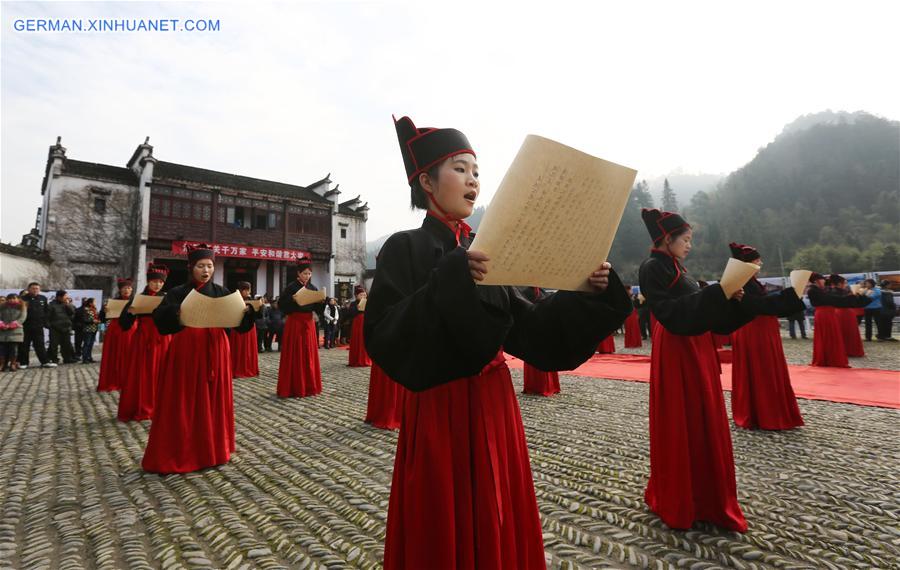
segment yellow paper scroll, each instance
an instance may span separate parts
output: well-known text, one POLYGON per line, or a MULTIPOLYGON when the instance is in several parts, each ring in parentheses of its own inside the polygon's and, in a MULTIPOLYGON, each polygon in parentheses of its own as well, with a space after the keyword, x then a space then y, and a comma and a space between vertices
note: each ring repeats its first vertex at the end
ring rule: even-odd
POLYGON ((790 274, 790 279, 791 285, 797 294, 798 298, 802 298, 806 286, 812 273, 810 270, 793 270, 790 274))
POLYGON ((255 312, 259 312, 264 302, 260 299, 257 300, 249 300, 245 301, 246 304, 252 306, 255 312))
POLYGON ((303 286, 298 292, 293 295, 293 298, 299 306, 303 306, 323 302, 325 301, 326 294, 324 290, 314 291, 303 286))
POLYGON ((132 312, 137 315, 152 313, 155 308, 160 304, 164 297, 161 295, 155 296, 140 294, 134 297, 131 307, 132 312))
POLYGON ((124 299, 111 299, 107 301, 105 313, 106 319, 119 318, 121 315, 122 311, 128 302, 128 300, 124 299))
POLYGON ((180 321, 182 325, 194 328, 230 328, 240 326, 246 307, 245 302, 238 291, 224 297, 216 298, 208 297, 192 289, 181 305, 180 312, 180 321))
POLYGON ((364 312, 367 302, 367 297, 365 297, 359 301, 358 302, 357 307, 360 312, 364 312))
POLYGON ((734 258, 729 258, 725 270, 719 283, 725 293, 727 299, 731 299, 736 292, 740 289, 760 270, 760 266, 738 260, 734 258))
POLYGON ((528 135, 504 177, 482 221, 471 249, 484 252, 490 259, 483 285, 535 286, 550 289, 591 291, 587 277, 606 260, 636 175, 635 170, 598 158, 540 136, 528 135))

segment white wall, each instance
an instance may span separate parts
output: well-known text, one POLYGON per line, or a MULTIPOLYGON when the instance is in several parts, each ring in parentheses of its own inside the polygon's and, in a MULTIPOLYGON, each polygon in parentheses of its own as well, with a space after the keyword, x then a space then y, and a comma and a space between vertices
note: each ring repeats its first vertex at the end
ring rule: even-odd
POLYGON ((55 269, 68 275, 65 282, 60 284, 64 287, 74 285, 74 275, 99 275, 113 277, 134 277, 134 245, 139 227, 131 227, 134 221, 122 218, 133 213, 132 204, 137 192, 136 186, 111 182, 85 179, 64 174, 54 180, 49 209, 44 211, 46 230, 44 237, 44 246, 54 261, 55 269), (94 211, 94 197, 104 197, 107 201, 107 211, 102 215, 94 211), (90 188, 97 188, 110 192, 107 196, 90 192, 90 188), (70 259, 83 260, 77 262, 70 259))
POLYGON ((353 276, 354 283, 360 283, 365 270, 366 244, 365 220, 354 216, 337 214, 336 218, 335 231, 335 280, 347 276, 353 276), (344 227, 347 231, 347 238, 340 238, 340 231, 344 227))
POLYGON ((25 288, 30 281, 37 281, 47 286, 51 286, 59 288, 60 284, 50 282, 50 268, 49 264, 34 259, 17 256, 4 252, 0 252, 0 287, 14 288, 16 293, 25 288))

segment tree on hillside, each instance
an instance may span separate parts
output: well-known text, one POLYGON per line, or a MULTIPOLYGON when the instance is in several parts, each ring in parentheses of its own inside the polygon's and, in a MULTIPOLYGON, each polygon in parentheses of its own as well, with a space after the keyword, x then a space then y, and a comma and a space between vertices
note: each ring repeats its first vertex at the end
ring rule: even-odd
POLYGON ((642 180, 636 184, 632 191, 633 198, 639 207, 644 208, 654 208, 654 203, 648 182, 646 180, 642 180))
POLYGON ((883 271, 891 271, 900 270, 900 249, 896 245, 890 244, 885 247, 882 254, 879 259, 876 260, 876 269, 883 271))
POLYGON ((646 256, 649 246, 649 237, 646 232, 640 213, 642 208, 653 208, 653 201, 647 182, 643 180, 633 187, 627 203, 608 258, 623 281, 627 283, 637 283, 637 270, 640 263, 646 256))
POLYGON ((663 211, 674 212, 678 212, 678 208, 677 199, 674 191, 671 187, 667 177, 664 182, 664 187, 662 193, 661 204, 661 208, 663 211))
POLYGON ((788 271, 795 269, 804 269, 826 274, 831 272, 831 266, 826 253, 826 247, 819 245, 814 245, 798 250, 792 259, 786 263, 788 271))

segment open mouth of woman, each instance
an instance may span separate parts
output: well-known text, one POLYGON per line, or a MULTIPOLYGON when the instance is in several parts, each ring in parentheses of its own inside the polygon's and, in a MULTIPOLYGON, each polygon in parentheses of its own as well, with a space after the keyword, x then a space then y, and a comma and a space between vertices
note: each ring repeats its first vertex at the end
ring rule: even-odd
POLYGON ((471 204, 474 204, 476 200, 477 196, 477 192, 474 191, 467 193, 464 195, 464 199, 471 204))

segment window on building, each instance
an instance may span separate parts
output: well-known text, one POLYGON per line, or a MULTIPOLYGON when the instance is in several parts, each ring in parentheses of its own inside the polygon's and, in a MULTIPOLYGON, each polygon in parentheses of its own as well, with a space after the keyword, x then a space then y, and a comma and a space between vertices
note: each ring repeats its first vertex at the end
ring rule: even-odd
POLYGON ((255 211, 255 219, 253 227, 259 229, 270 229, 268 223, 268 217, 265 211, 255 211))
POLYGON ((226 223, 235 227, 242 228, 251 228, 251 219, 248 211, 245 214, 245 208, 242 206, 229 206, 227 210, 227 218, 226 223))
POLYGON ((94 197, 94 211, 100 215, 104 215, 106 211, 106 198, 94 197))
POLYGON ((341 228, 340 231, 340 236, 342 239, 346 239, 347 235, 347 229, 345 228, 341 228))
POLYGON ((269 212, 268 215, 268 228, 271 229, 276 229, 277 227, 277 214, 274 212, 269 212))

